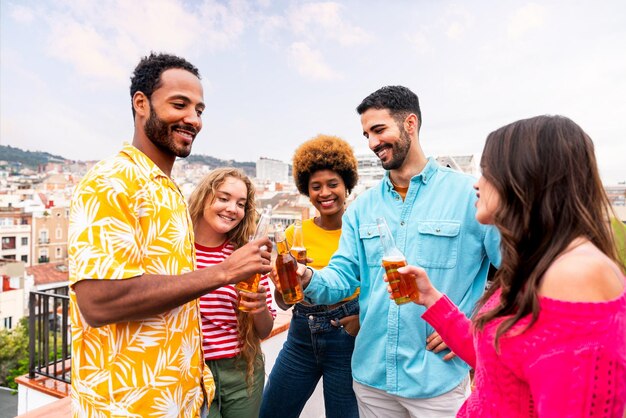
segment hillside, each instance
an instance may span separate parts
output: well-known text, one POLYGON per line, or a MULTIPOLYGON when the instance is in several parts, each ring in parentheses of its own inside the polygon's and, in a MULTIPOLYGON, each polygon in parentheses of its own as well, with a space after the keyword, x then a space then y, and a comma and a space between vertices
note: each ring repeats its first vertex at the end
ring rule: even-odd
MULTIPOLYGON (((40 151, 25 151, 15 147, 0 145, 0 161, 4 161, 8 162, 10 166, 17 168, 22 168, 27 167, 36 170, 38 166, 50 162, 63 162, 70 161, 63 157, 40 151)), ((185 160, 189 162, 201 162, 213 168, 224 166, 233 166, 242 169, 248 176, 255 176, 256 172, 256 162, 239 162, 231 160, 223 160, 205 155, 196 155, 192 154, 185 160)))
POLYGON ((63 162, 67 160, 60 156, 50 154, 50 153, 38 151, 26 151, 13 147, 0 145, 0 161, 5 161, 14 164, 18 166, 27 167, 35 169, 41 164, 45 164, 49 162, 63 162))

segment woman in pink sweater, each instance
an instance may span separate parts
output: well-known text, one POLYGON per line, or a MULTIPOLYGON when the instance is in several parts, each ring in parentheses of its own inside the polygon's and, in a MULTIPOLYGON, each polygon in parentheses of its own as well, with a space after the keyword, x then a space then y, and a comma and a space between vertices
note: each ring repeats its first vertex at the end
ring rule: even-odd
MULTIPOLYGON (((428 308, 422 317, 433 326, 446 344, 475 370, 475 388, 458 413, 457 417, 560 417, 624 417, 626 405, 626 297, 624 281, 624 267, 619 264, 613 239, 608 224, 610 206, 599 177, 591 139, 576 123, 562 116, 539 116, 502 127, 488 136, 481 160, 482 176, 475 186, 478 196, 476 217, 479 222, 497 226, 502 236, 502 263, 491 285, 477 306, 471 321, 430 284, 425 271, 410 265, 399 272, 415 275, 421 293, 418 302, 428 308)), ((441 342, 437 339, 430 344, 434 347, 441 342)))

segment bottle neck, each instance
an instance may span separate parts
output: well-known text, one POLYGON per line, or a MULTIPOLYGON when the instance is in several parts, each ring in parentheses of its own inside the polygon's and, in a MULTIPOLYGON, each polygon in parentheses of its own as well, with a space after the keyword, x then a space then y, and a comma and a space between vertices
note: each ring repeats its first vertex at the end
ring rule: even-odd
POLYGON ((289 252, 289 248, 288 244, 286 240, 282 240, 284 241, 278 241, 276 242, 277 250, 278 254, 282 255, 284 254, 288 254, 289 252))

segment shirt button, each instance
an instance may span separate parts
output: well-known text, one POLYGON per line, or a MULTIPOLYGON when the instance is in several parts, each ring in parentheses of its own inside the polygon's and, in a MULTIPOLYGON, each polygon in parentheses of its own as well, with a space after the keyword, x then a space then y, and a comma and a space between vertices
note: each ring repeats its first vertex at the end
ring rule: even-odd
POLYGON ((404 220, 403 222, 402 220, 400 224, 402 225, 400 226, 402 226, 406 225, 405 224, 404 220))
POLYGON ((308 319, 312 321, 313 319, 314 321, 314 316, 312 315, 310 315, 309 314, 308 319))

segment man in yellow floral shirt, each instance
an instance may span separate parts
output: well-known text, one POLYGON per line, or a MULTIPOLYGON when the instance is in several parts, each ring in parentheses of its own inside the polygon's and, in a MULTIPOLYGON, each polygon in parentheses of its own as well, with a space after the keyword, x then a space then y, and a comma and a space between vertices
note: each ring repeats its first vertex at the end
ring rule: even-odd
POLYGON ((170 55, 153 53, 140 61, 131 80, 131 96, 135 126, 132 144, 126 144, 117 156, 98 163, 81 181, 72 200, 70 221, 69 254, 71 289, 70 296, 72 335, 72 408, 74 417, 142 416, 165 417, 198 417, 205 401, 210 404, 214 391, 214 382, 203 360, 197 298, 217 288, 270 270, 270 241, 266 238, 254 241, 236 251, 221 264, 195 271, 194 237, 184 197, 169 175, 176 158, 189 156, 194 138, 202 127, 203 92, 197 68, 182 58, 170 55))

